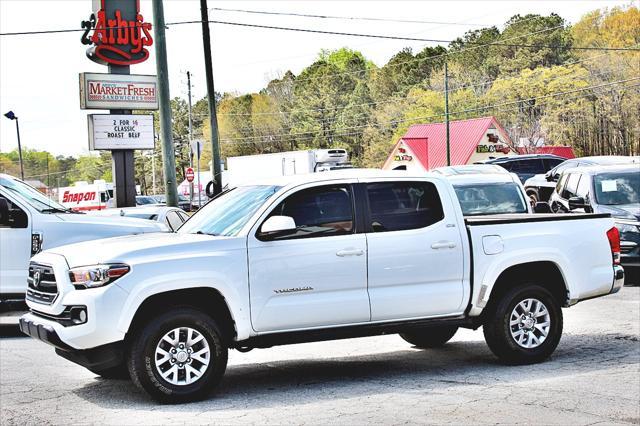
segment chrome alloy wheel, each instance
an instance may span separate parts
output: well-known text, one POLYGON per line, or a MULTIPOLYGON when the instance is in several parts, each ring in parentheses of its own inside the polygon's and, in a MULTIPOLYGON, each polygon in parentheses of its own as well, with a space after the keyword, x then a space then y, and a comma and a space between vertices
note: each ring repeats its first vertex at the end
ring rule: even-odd
POLYGON ((510 317, 510 325, 511 336, 518 345, 524 348, 531 349, 540 346, 547 338, 550 328, 551 321, 549 312, 546 306, 540 301, 533 298, 528 298, 517 304, 513 310, 510 317))
POLYGON ((192 384, 201 378, 208 368, 211 354, 208 342, 202 334, 196 330, 188 327, 180 327, 172 330, 165 334, 160 340, 156 347, 155 354, 155 365, 157 370, 161 377, 172 385, 182 386, 192 384))

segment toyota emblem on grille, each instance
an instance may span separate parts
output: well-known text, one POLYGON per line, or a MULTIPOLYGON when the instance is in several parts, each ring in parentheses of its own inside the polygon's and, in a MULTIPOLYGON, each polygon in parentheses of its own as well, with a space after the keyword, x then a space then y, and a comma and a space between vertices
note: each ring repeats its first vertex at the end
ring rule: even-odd
POLYGON ((33 285, 36 289, 39 285, 41 280, 41 273, 39 270, 35 270, 34 272, 33 279, 33 285))

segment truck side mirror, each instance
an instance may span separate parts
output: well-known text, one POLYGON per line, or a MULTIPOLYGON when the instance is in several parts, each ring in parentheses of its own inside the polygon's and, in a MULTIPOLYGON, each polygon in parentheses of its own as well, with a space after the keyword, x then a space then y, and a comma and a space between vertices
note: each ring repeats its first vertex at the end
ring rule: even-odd
POLYGON ((558 180, 558 175, 553 173, 554 172, 550 171, 545 175, 545 179, 549 182, 556 181, 558 180))
POLYGON ((553 212, 548 202, 537 202, 534 207, 534 213, 553 213, 553 212))
POLYGON ((9 208, 7 200, 3 198, 0 198, 0 225, 3 226, 8 226, 9 224, 9 208))
POLYGON ((580 209, 589 207, 588 202, 587 204, 584 198, 585 197, 580 197, 576 196, 574 197, 570 197, 568 201, 570 211, 571 210, 580 209))
POLYGON ((288 235, 295 233, 297 229, 294 219, 288 216, 270 216, 262 225, 258 236, 264 239, 270 239, 274 237, 288 235))

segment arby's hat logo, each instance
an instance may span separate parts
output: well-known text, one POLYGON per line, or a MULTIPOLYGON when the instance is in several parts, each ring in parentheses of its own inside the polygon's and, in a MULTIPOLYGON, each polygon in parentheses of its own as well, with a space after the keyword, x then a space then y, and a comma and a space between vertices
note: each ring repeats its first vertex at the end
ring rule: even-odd
POLYGON ((82 22, 82 26, 85 30, 81 39, 82 43, 86 45, 92 45, 87 51, 87 56, 92 60, 101 64, 130 65, 144 62, 149 56, 149 51, 144 47, 152 45, 153 41, 151 34, 152 23, 145 22, 140 10, 140 0, 100 0, 100 9, 96 12, 91 14, 90 19, 82 22))

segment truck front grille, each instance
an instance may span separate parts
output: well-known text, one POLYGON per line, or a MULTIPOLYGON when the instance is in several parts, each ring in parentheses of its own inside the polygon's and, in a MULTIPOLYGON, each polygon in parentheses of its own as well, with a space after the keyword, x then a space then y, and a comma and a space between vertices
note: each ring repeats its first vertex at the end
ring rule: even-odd
POLYGON ((31 262, 29 266, 28 278, 27 279, 28 286, 26 296, 27 300, 43 304, 52 304, 55 300, 58 294, 58 290, 55 276, 52 266, 31 262))

